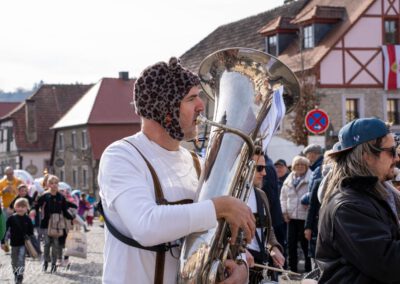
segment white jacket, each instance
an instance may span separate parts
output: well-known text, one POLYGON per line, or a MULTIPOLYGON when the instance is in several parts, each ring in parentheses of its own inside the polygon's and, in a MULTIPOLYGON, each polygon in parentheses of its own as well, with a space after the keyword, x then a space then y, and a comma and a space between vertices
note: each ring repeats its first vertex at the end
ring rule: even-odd
POLYGON ((301 204, 301 198, 308 190, 308 185, 312 171, 308 169, 305 176, 295 188, 293 182, 295 176, 293 172, 286 178, 284 182, 281 190, 280 201, 283 214, 289 214, 290 219, 305 220, 307 213, 307 207, 301 204))

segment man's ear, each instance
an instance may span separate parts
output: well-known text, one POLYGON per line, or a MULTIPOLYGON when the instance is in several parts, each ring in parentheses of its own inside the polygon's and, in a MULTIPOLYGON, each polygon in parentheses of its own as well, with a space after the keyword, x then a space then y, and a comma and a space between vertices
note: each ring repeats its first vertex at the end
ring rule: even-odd
POLYGON ((368 166, 372 165, 372 163, 375 163, 375 157, 366 153, 367 152, 363 152, 362 156, 364 161, 366 162, 368 166))

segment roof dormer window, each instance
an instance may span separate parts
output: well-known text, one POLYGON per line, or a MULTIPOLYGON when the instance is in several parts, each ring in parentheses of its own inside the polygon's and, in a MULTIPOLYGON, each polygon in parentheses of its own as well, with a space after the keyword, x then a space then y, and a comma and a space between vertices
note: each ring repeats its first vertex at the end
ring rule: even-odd
POLYGON ((314 32, 313 25, 308 25, 310 26, 305 26, 303 29, 303 46, 305 49, 309 48, 313 48, 314 46, 314 32))
POLYGON ((274 36, 269 36, 267 37, 267 41, 268 53, 272 55, 277 56, 278 52, 277 43, 277 35, 272 35, 274 36))
POLYGON ((266 51, 272 55, 277 56, 285 50, 291 42, 295 39, 298 28, 297 26, 290 23, 292 19, 287 17, 279 16, 266 24, 266 25, 257 31, 265 37, 266 51))

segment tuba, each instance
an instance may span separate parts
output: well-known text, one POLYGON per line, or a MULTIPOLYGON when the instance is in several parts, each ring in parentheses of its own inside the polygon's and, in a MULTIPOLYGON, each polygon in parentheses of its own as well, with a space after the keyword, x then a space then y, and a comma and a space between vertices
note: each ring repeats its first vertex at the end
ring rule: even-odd
MULTIPOLYGON (((200 178, 196 201, 211 199, 218 196, 230 195, 246 202, 250 193, 254 172, 254 163, 252 159, 257 141, 261 137, 272 136, 275 129, 263 125, 273 103, 273 92, 283 86, 283 99, 288 113, 292 110, 300 94, 300 88, 297 78, 289 68, 276 58, 268 54, 253 49, 243 48, 228 48, 215 52, 204 59, 199 68, 199 74, 202 87, 208 97, 215 101, 213 122, 199 115, 198 120, 211 126, 209 142, 206 151, 204 169, 200 178)), ((185 238, 179 262, 178 283, 215 283, 224 279, 224 261, 228 258, 235 259, 245 248, 245 241, 242 232, 234 245, 230 245, 230 233, 228 224, 223 220, 219 220, 216 227, 207 231, 194 233, 185 238)))

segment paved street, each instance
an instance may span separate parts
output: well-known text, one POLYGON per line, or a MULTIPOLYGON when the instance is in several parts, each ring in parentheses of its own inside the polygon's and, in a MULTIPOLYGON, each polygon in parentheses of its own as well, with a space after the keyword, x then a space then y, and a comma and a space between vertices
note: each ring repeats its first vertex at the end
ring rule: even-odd
MULTIPOLYGON (((87 259, 82 259, 74 257, 70 257, 71 265, 70 269, 59 268, 55 274, 45 273, 41 272, 41 261, 27 258, 26 263, 26 270, 24 274, 24 283, 28 284, 32 283, 49 284, 73 283, 96 284, 101 283, 101 279, 103 258, 103 250, 104 238, 103 229, 99 226, 99 222, 95 220, 93 227, 89 227, 90 231, 87 233, 88 245, 88 252, 87 259)), ((9 254, 7 255, 2 251, 0 251, 0 283, 5 284, 9 284, 14 283, 14 278, 11 271, 11 258, 9 254)))

